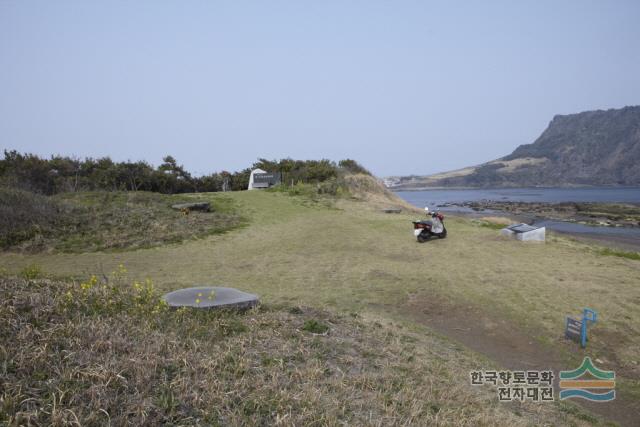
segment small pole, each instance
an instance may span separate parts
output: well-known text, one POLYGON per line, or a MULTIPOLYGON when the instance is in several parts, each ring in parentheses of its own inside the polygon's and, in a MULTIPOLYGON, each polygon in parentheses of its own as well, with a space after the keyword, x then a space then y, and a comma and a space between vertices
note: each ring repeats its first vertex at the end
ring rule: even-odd
POLYGON ((581 328, 581 347, 586 349, 587 333, 587 326, 588 322, 596 323, 597 319, 597 312, 586 307, 583 311, 583 316, 581 328))

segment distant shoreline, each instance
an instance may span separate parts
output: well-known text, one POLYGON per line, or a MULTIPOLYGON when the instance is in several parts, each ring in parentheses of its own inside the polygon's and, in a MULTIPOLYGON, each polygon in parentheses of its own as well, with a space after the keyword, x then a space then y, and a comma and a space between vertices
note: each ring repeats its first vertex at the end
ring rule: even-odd
POLYGON ((605 185, 572 185, 568 186, 513 186, 491 187, 432 187, 410 188, 386 187, 389 190, 393 192, 400 192, 435 191, 450 190, 454 191, 463 190, 477 190, 481 191, 496 190, 516 190, 521 189, 525 190, 532 189, 601 189, 640 189, 640 186, 605 185))

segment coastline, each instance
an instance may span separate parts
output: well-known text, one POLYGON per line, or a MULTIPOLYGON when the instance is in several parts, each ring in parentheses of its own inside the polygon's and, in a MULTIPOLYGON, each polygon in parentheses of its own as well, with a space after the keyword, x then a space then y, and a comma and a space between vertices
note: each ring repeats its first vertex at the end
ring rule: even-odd
POLYGON ((635 189, 640 187, 636 186, 608 185, 577 185, 555 186, 498 186, 480 187, 458 186, 441 186, 411 187, 405 188, 398 186, 385 186, 389 191, 396 192, 409 192, 432 191, 445 191, 449 190, 453 191, 466 190, 477 190, 481 191, 502 190, 518 190, 516 189, 526 190, 531 189, 540 190, 544 189, 551 190, 590 189, 635 189))
POLYGON ((455 189, 451 188, 437 190, 433 187, 425 191, 394 191, 398 196, 418 207, 428 206, 453 215, 476 219, 484 217, 505 217, 514 222, 522 222, 533 225, 545 226, 549 230, 588 243, 596 244, 619 250, 640 252, 640 187, 617 187, 588 187, 572 188, 562 187, 494 188, 455 189))
POLYGON ((543 218, 547 220, 560 221, 599 227, 617 227, 636 228, 640 227, 640 204, 622 203, 609 203, 587 202, 580 203, 572 202, 561 202, 557 203, 543 202, 524 202, 483 200, 463 203, 457 206, 467 207, 475 211, 496 211, 508 213, 515 215, 532 215, 537 218, 543 218))
MULTIPOLYGON (((623 225, 619 222, 609 219, 610 224, 598 224, 590 223, 581 216, 572 216, 564 212, 560 214, 549 214, 545 215, 540 211, 523 209, 523 203, 501 202, 506 205, 517 206, 517 208, 509 210, 497 209, 494 204, 486 203, 493 208, 477 208, 470 211, 449 211, 456 216, 481 220, 488 217, 500 217, 507 218, 515 222, 521 222, 533 225, 545 226, 551 231, 588 244, 594 244, 612 249, 635 252, 640 252, 640 224, 634 225, 623 225), (588 227, 588 232, 574 231, 583 228, 588 227), (561 227, 564 223, 567 227, 561 227), (583 227, 573 227, 575 225, 583 227)), ((553 212, 553 203, 535 203, 536 207, 543 207, 547 208, 546 212, 553 212)), ((603 207, 609 204, 590 203, 594 207, 603 207)), ((640 213, 640 204, 635 207, 640 213)), ((464 204, 469 205, 473 203, 464 204)))

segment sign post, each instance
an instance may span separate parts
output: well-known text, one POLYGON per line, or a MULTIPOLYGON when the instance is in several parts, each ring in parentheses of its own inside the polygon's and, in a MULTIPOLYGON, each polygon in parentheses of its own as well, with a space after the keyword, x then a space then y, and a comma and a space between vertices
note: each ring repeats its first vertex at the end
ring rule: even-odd
POLYGON ((578 320, 571 317, 567 317, 566 320, 565 337, 579 342, 582 348, 586 348, 586 344, 588 340, 588 327, 589 325, 597 322, 597 312, 586 307, 583 311, 582 320, 578 320))

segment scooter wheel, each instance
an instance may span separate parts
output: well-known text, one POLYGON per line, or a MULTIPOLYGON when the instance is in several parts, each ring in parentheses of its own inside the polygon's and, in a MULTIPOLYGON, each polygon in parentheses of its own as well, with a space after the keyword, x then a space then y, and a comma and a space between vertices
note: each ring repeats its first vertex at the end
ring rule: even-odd
POLYGON ((426 237, 421 234, 417 236, 417 240, 419 243, 423 243, 427 241, 428 239, 428 237, 426 237))
POLYGON ((447 234, 447 232, 446 227, 439 235, 438 237, 441 239, 442 239, 446 238, 447 234))

